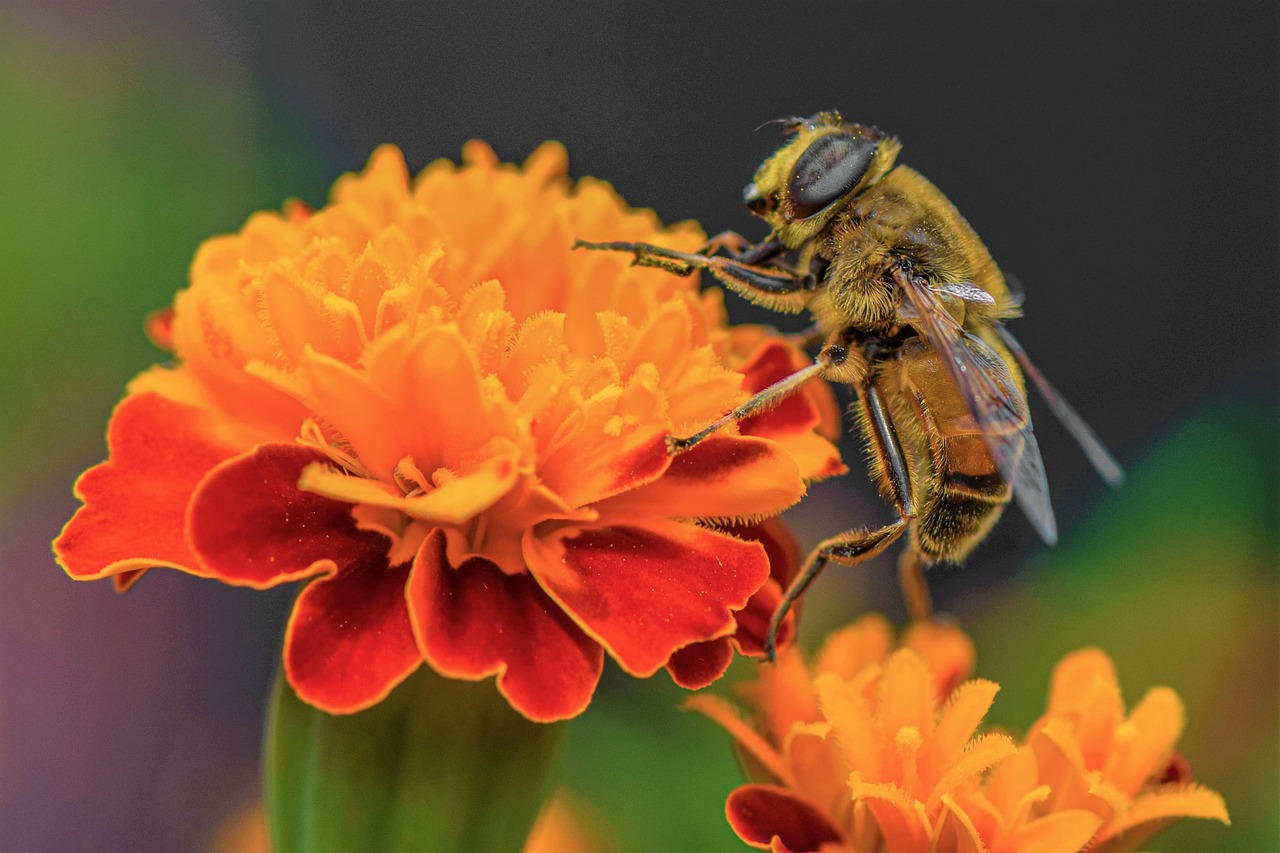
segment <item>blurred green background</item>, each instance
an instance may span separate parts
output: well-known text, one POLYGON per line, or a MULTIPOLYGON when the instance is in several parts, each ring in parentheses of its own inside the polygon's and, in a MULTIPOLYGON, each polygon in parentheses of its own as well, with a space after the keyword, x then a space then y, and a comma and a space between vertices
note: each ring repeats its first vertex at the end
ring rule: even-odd
MULTIPOLYGON (((992 719, 1019 730, 1042 708, 1053 661, 1082 644, 1100 645, 1113 655, 1130 705, 1156 683, 1175 687, 1189 709, 1182 749, 1199 780, 1225 794, 1234 826, 1183 823, 1153 843, 1160 850, 1280 850, 1277 349, 1277 21, 1268 3, 1099 6, 929 3, 738 7, 720 14, 640 2, 606 18, 582 9, 557 16, 481 3, 447 15, 404 2, 379 6, 184 2, 95 4, 86 1, 0 7, 0 649, 0 847, 16 850, 199 850, 226 816, 257 799, 256 738, 290 592, 254 593, 160 572, 126 596, 64 578, 47 546, 76 505, 69 488, 78 471, 102 458, 104 423, 129 377, 162 357, 141 335, 142 317, 169 302, 198 243, 293 195, 320 204, 331 181, 383 141, 400 143, 416 168, 479 135, 516 161, 544 137, 567 142, 574 172, 612 179, 628 199, 662 214, 755 234, 737 193, 777 134, 750 129, 775 116, 836 107, 901 135, 905 159, 947 191, 1028 291, 1028 316, 1013 328, 1043 368, 1114 448, 1132 475, 1124 490, 1108 494, 1043 408, 1033 408, 1064 535, 1057 549, 1043 549, 1013 512, 963 568, 936 571, 935 596, 977 640, 980 673, 1003 684, 992 719)), ((722 815, 723 796, 738 780, 724 735, 675 707, 684 694, 660 677, 640 683, 608 671, 594 707, 569 730, 563 780, 601 811, 627 850, 737 850, 722 815)), ((826 575, 806 615, 806 642, 870 608, 901 618, 888 559, 864 570, 826 575)), ((791 517, 807 544, 841 528, 885 518, 848 443, 851 476, 821 486, 791 517)))

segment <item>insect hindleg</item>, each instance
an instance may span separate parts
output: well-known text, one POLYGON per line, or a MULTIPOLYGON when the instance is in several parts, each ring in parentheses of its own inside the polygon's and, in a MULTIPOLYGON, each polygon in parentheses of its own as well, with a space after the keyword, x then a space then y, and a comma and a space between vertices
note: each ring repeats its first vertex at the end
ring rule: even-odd
MULTIPOLYGON (((881 459, 887 487, 899 517, 895 522, 872 531, 852 530, 826 540, 815 548, 789 586, 771 620, 765 642, 766 654, 771 662, 775 658, 777 633, 787 613, 811 583, 831 561, 850 566, 854 566, 879 554, 904 533, 915 516, 909 469, 899 441, 879 391, 869 378, 860 388, 859 397, 873 450, 881 459)), ((923 591, 927 602, 927 586, 923 591)), ((911 607, 911 592, 907 600, 911 607)), ((923 585, 922 572, 919 581, 923 585)))
POLYGON ((903 550, 899 560, 899 579, 909 618, 914 621, 927 620, 932 616, 931 596, 924 574, 928 564, 916 545, 912 544, 903 550))

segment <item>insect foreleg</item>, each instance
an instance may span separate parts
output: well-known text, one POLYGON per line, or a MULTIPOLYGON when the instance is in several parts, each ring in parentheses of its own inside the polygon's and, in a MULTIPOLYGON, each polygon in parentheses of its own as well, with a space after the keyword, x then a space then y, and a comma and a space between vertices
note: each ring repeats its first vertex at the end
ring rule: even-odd
MULTIPOLYGON (((818 284, 818 277, 812 273, 802 274, 787 266, 775 263, 767 267, 757 266, 740 259, 685 252, 645 243, 611 242, 592 242, 576 240, 574 248, 631 252, 634 256, 636 265, 658 267, 679 275, 688 275, 698 269, 708 270, 718 281, 739 292, 761 294, 767 296, 781 296, 814 291, 818 284)), ((747 247, 748 254, 754 254, 752 250, 761 249, 769 258, 775 255, 772 244, 764 243, 754 247, 747 247)))

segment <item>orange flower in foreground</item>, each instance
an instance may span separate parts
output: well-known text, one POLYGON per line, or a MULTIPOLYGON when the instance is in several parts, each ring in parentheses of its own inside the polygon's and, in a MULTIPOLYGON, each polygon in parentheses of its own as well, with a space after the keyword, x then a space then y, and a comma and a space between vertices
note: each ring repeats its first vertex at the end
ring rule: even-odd
MULTIPOLYGON (((1065 657, 1054 670, 1047 713, 1033 725, 1017 758, 998 767, 984 794, 1005 816, 1019 811, 1061 814, 1070 810, 1093 813, 1100 825, 1088 849, 1108 853, 1136 850, 1159 831, 1183 816, 1230 821, 1221 795, 1192 782, 1188 765, 1174 750, 1184 724, 1184 710, 1176 692, 1166 687, 1153 687, 1127 717, 1113 664, 1104 651, 1086 648, 1065 657), (1034 805, 1017 805, 1029 797, 1034 805)), ((1009 829, 998 819, 989 831, 1009 829)))
POLYGON ((687 704, 721 724, 736 739, 753 782, 732 791, 725 806, 730 825, 748 845, 781 853, 832 851, 1067 853, 1080 850, 1130 851, 1178 817, 1228 818, 1219 795, 1189 783, 1171 749, 1181 728, 1181 707, 1172 691, 1157 687, 1125 720, 1110 660, 1090 649, 1065 658, 1056 671, 1049 712, 1036 724, 1020 749, 1005 735, 977 730, 999 687, 983 679, 963 681, 973 667, 973 646, 959 629, 942 625, 913 625, 895 653, 890 628, 881 617, 870 616, 831 637, 811 672, 797 649, 789 649, 744 692, 755 712, 755 727, 741 720, 728 704, 712 696, 695 696, 687 704))
MULTIPOLYGON (((588 705, 607 653, 637 677, 665 667, 685 686, 704 686, 727 667, 738 619, 754 594, 761 612, 778 596, 767 553, 789 553, 778 525, 739 527, 737 536, 693 519, 754 521, 798 501, 808 479, 843 471, 830 437, 839 419, 828 390, 812 383, 804 394, 673 459, 665 452, 664 435, 694 431, 804 361, 803 353, 749 330, 731 334, 716 295, 698 295, 696 282, 629 264, 616 254, 570 251, 574 238, 651 241, 691 251, 704 236, 690 223, 663 230, 652 212, 628 209, 606 184, 589 179, 570 184, 563 148, 546 143, 520 167, 499 163, 487 145, 467 145, 462 166, 438 160, 411 182, 399 150, 380 147, 363 173, 339 179, 329 205, 313 212, 300 203, 251 217, 240 233, 206 241, 192 264, 190 286, 152 326, 152 335, 176 354, 176 366, 157 366, 136 378, 111 418, 108 461, 82 475, 76 493, 85 503, 54 544, 60 564, 76 579, 111 577, 124 590, 149 568, 163 566, 258 589, 307 578, 287 627, 283 665, 300 697, 329 712, 352 712, 375 704, 424 660, 442 674, 469 680, 491 675, 512 705, 534 721, 571 717, 588 705)), ((739 649, 758 650, 758 638, 738 635, 739 649)))

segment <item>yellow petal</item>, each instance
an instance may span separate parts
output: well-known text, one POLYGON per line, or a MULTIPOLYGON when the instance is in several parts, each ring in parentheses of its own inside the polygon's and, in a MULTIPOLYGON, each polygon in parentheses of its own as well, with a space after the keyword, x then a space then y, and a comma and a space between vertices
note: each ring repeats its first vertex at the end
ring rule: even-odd
POLYGON ((921 657, 914 650, 902 649, 890 656, 885 666, 884 676, 879 687, 879 704, 877 710, 877 727, 881 740, 886 743, 895 742, 897 731, 905 727, 916 727, 927 739, 935 726, 935 701, 933 679, 921 657))
POLYGON ((923 758, 929 767, 944 767, 954 762, 961 753, 990 708, 1000 685, 984 679, 978 679, 964 683, 952 693, 939 719, 933 735, 925 749, 923 758))
POLYGON ((1172 689, 1165 687, 1152 688, 1133 710, 1128 719, 1118 727, 1111 754, 1102 775, 1112 785, 1131 797, 1166 763, 1183 729, 1185 714, 1181 701, 1172 689))
POLYGON ((1097 849, 1109 852, 1134 850, 1156 833, 1177 819, 1188 817, 1217 820, 1229 825, 1230 819, 1223 799, 1217 792, 1197 785, 1167 787, 1144 795, 1136 800, 1127 812, 1106 826, 1097 849))
POLYGON ((925 804, 930 808, 935 807, 943 795, 950 792, 966 780, 974 778, 1003 759, 1016 753, 1016 747, 1010 737, 1001 734, 989 733, 974 739, 961 757, 944 770, 933 789, 929 793, 925 804))
POLYGON ((871 708, 868 702, 852 684, 833 675, 825 674, 818 677, 814 682, 822 713, 831 724, 835 736, 850 769, 861 774, 862 778, 879 781, 885 778, 879 746, 876 741, 876 728, 871 708))
POLYGON ((1068 810, 1055 813, 1036 820, 1002 837, 991 849, 991 853, 1076 853, 1084 848, 1102 821, 1096 814, 1082 810, 1068 810))
POLYGON ((949 795, 942 798, 943 811, 940 816, 930 849, 939 853, 985 853, 985 847, 969 815, 949 795))
POLYGON ((884 663, 893 648, 893 630, 888 620, 880 614, 868 614, 851 624, 828 635, 818 656, 816 668, 818 672, 835 674, 849 680, 868 665, 884 663))

